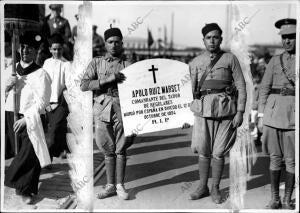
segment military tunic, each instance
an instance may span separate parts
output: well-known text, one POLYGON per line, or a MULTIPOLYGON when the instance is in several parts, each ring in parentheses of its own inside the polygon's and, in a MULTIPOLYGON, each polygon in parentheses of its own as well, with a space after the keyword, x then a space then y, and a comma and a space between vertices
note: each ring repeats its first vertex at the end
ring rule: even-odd
POLYGON ((50 18, 47 20, 47 24, 49 27, 50 35, 46 35, 48 36, 52 36, 53 34, 57 34, 61 35, 64 41, 63 48, 63 55, 66 59, 71 61, 73 57, 72 52, 72 46, 70 46, 71 38, 72 34, 71 33, 71 29, 68 20, 62 17, 57 17, 55 18, 50 18))
MULTIPOLYGON (((241 68, 237 58, 231 53, 224 52, 223 54, 207 76, 202 86, 201 90, 212 89, 222 89, 234 85, 238 92, 238 96, 230 95, 226 94, 225 92, 213 94, 208 94, 200 97, 200 99, 195 99, 192 104, 191 109, 194 112, 195 118, 192 139, 192 150, 202 156, 207 157, 223 157, 230 149, 235 141, 236 133, 236 129, 232 127, 232 121, 237 111, 245 112, 246 95, 245 82, 241 68)), ((190 63, 190 72, 193 89, 197 81, 199 81, 212 60, 209 51, 204 51, 190 63)))
POLYGON ((90 90, 94 91, 94 100, 93 113, 95 125, 95 132, 96 142, 99 148, 104 152, 105 156, 110 156, 115 154, 124 155, 126 154, 126 150, 131 144, 131 139, 125 137, 124 132, 121 114, 120 101, 119 102, 117 83, 115 82, 110 83, 100 86, 100 81, 106 78, 112 74, 120 72, 120 71, 131 64, 124 57, 118 58, 107 55, 103 57, 95 57, 90 63, 87 68, 81 83, 81 90, 90 90))
POLYGON ((65 43, 67 43, 71 37, 71 31, 70 26, 68 20, 62 17, 59 17, 55 18, 49 18, 47 22, 48 23, 50 32, 50 36, 54 34, 60 34, 63 38, 65 43))
MULTIPOLYGON (((259 107, 258 109, 259 113, 263 113, 263 137, 262 139, 264 151, 269 154, 271 159, 270 168, 272 170, 279 170, 281 167, 282 158, 285 158, 286 166, 287 171, 294 173, 295 143, 295 96, 290 95, 272 94, 270 89, 279 89, 284 88, 295 89, 293 85, 289 81, 282 70, 280 62, 280 55, 275 55, 270 61, 268 65, 261 84, 259 95, 259 107)), ((285 52, 283 54, 283 62, 285 69, 286 67, 288 77, 295 81, 295 56, 285 52)))

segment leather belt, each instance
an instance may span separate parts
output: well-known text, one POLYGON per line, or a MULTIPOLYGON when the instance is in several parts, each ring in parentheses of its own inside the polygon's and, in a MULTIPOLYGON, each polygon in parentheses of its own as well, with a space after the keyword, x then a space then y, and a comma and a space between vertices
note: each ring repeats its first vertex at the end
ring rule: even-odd
POLYGON ((295 91, 294 89, 284 88, 272 88, 271 90, 271 94, 279 94, 283 96, 295 96, 295 91))
POLYGON ((221 89, 206 89, 201 91, 195 95, 196 100, 197 99, 200 99, 201 96, 203 96, 211 94, 223 93, 224 92, 229 95, 236 95, 237 93, 237 91, 235 87, 233 86, 229 86, 221 89))
POLYGON ((226 92, 226 90, 224 89, 205 89, 207 90, 200 91, 200 94, 201 96, 206 95, 219 93, 226 92))
POLYGON ((196 99, 200 99, 201 96, 210 95, 208 94, 213 94, 222 93, 228 91, 224 88, 222 89, 209 89, 203 90, 196 94, 195 97, 196 99))

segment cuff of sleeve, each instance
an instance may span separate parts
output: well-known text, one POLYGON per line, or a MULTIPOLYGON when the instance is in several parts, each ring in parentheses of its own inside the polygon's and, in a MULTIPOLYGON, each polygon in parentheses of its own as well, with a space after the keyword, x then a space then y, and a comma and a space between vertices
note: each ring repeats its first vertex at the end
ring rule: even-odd
POLYGON ((251 122, 255 122, 258 114, 258 111, 256 110, 251 110, 251 120, 250 118, 251 122))
POLYGON ((258 113, 257 117, 262 118, 263 117, 263 113, 258 113))

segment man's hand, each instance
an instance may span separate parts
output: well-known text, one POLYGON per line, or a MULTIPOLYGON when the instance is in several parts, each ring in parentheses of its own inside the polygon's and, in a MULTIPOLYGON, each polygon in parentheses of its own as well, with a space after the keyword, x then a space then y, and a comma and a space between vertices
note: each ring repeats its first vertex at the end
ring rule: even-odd
POLYGON ((238 111, 235 116, 232 122, 233 127, 236 128, 240 126, 241 126, 241 125, 243 122, 243 113, 239 111, 238 111))
POLYGON ((5 90, 6 92, 10 91, 13 87, 14 86, 15 86, 18 80, 16 76, 12 76, 6 81, 5 90))
POLYGON ((185 123, 182 125, 182 129, 185 129, 190 128, 191 125, 189 123, 185 123))
POLYGON ((14 123, 13 128, 14 132, 18 133, 20 131, 24 128, 25 128, 26 124, 25 118, 23 118, 18 120, 14 123))
POLYGON ((103 84, 108 83, 110 83, 116 81, 119 83, 119 82, 123 82, 126 78, 124 74, 120 72, 116 73, 114 73, 107 77, 105 81, 104 80, 103 84))
POLYGON ((250 119, 251 117, 250 122, 255 123, 257 122, 258 111, 256 110, 251 110, 251 114, 250 112, 251 116, 250 119))
POLYGON ((124 74, 120 72, 114 74, 115 76, 116 81, 119 83, 123 82, 126 78, 124 74))
POLYGON ((263 130, 263 117, 258 117, 258 123, 257 127, 258 125, 258 129, 261 133, 263 130))

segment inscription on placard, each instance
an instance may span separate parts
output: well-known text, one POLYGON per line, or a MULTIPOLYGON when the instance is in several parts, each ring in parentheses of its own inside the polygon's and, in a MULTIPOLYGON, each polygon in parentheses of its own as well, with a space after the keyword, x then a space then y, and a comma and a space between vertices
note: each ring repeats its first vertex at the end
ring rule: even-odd
POLYGON ((134 64, 122 71, 126 76, 126 81, 118 85, 123 122, 124 123, 125 135, 138 134, 180 127, 185 122, 192 122, 193 117, 189 107, 192 100, 192 92, 190 82, 181 83, 183 78, 186 78, 188 71, 188 65, 181 62, 164 59, 151 59, 134 64))

